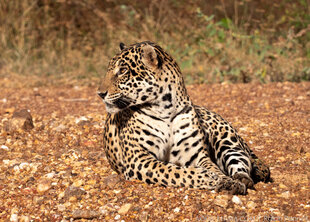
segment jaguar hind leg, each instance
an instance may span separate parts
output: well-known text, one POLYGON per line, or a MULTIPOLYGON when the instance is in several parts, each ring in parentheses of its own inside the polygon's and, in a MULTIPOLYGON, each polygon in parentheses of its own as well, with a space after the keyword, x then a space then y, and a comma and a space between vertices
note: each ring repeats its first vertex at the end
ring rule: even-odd
POLYGON ((270 175, 270 170, 268 166, 262 161, 256 157, 257 156, 253 154, 250 159, 252 164, 252 167, 251 176, 255 184, 256 183, 261 182, 261 181, 267 183, 265 182, 270 182, 272 181, 270 175))
POLYGON ((217 164, 220 169, 227 175, 234 179, 238 180, 243 183, 249 188, 252 188, 254 184, 260 181, 266 182, 270 181, 270 171, 267 165, 266 165, 260 160, 258 158, 238 134, 236 130, 226 121, 220 116, 215 113, 209 111, 202 107, 196 106, 194 107, 200 119, 200 123, 206 134, 206 144, 208 148, 209 155, 213 162, 217 164))

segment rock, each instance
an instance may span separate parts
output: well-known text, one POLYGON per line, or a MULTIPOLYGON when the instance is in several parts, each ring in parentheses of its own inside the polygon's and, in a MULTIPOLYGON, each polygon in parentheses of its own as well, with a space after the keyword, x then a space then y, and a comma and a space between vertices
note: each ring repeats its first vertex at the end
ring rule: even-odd
POLYGON ((15 165, 13 168, 13 170, 15 174, 19 174, 20 173, 20 169, 18 165, 15 165))
POLYGON ((65 131, 66 130, 66 126, 62 124, 58 125, 60 126, 55 127, 55 131, 60 132, 65 131))
POLYGON ((95 185, 97 181, 94 179, 90 179, 92 180, 88 180, 87 183, 89 185, 95 185))
POLYGON ((63 204, 59 204, 57 207, 58 211, 62 211, 61 212, 65 210, 66 208, 63 204))
POLYGON ((85 210, 77 209, 73 211, 72 216, 73 219, 92 219, 96 218, 100 216, 100 213, 96 211, 90 210, 85 210))
POLYGON ((83 124, 89 120, 85 117, 83 116, 82 116, 78 118, 76 118, 75 123, 78 124, 85 125, 83 124))
POLYGON ((22 162, 19 166, 20 169, 22 170, 26 169, 29 170, 30 168, 30 164, 26 162, 22 162))
POLYGON ((30 113, 27 109, 22 109, 22 110, 14 112, 11 120, 9 121, 8 126, 8 131, 13 131, 19 129, 30 130, 34 128, 32 117, 30 113))
POLYGON ((42 204, 44 201, 44 197, 40 196, 34 196, 33 198, 33 202, 36 204, 42 204))
POLYGON ((247 191, 249 195, 256 195, 257 191, 256 193, 256 190, 248 189, 247 191))
POLYGON ((74 186, 70 186, 65 190, 64 197, 66 199, 70 199, 70 197, 74 197, 79 198, 83 195, 86 194, 86 191, 80 188, 74 186))
POLYGON ((223 208, 227 208, 229 203, 229 196, 227 195, 218 195, 214 201, 214 204, 223 208))
POLYGON ((285 162, 286 160, 286 158, 282 156, 278 157, 278 160, 281 162, 285 162))
POLYGON ((149 221, 148 220, 149 216, 148 212, 144 211, 142 211, 139 216, 139 220, 143 222, 149 221))
POLYGON ((279 196, 286 198, 286 199, 290 198, 291 194, 290 196, 290 191, 288 191, 281 193, 281 195, 279 196))
POLYGON ((108 214, 108 210, 103 206, 102 205, 99 209, 99 211, 101 215, 105 215, 108 214))
POLYGON ((257 206, 257 204, 252 201, 250 201, 246 204, 247 208, 251 209, 255 209, 257 206))
POLYGON ((82 127, 87 126, 91 126, 92 124, 92 122, 88 120, 82 120, 77 123, 77 124, 82 127))
POLYGON ((73 183, 74 188, 75 187, 79 187, 83 185, 84 183, 84 181, 79 179, 77 181, 76 179, 73 183))
POLYGON ((273 208, 269 208, 269 211, 273 212, 272 213, 276 215, 280 215, 281 213, 279 209, 273 208))
POLYGON ((58 200, 60 200, 65 196, 65 192, 60 192, 58 195, 58 200))
POLYGON ((114 188, 116 184, 120 182, 121 181, 121 177, 120 176, 116 174, 113 174, 107 177, 103 180, 103 183, 110 188, 114 188))
POLYGON ((8 151, 10 149, 5 145, 1 145, 0 149, 8 151))
POLYGON ((15 110, 16 109, 12 107, 10 108, 5 109, 5 113, 13 113, 15 110))
POLYGON ((47 178, 49 179, 51 179, 55 176, 55 172, 50 172, 52 173, 48 173, 43 176, 47 178))
POLYGON ((241 199, 237 196, 235 194, 232 198, 232 202, 238 205, 241 205, 242 203, 241 199))
POLYGON ((51 181, 48 179, 42 179, 40 180, 39 181, 39 182, 37 186, 37 192, 39 193, 43 193, 50 189, 51 187, 51 181))
POLYGON ((133 204, 128 203, 123 205, 122 205, 120 209, 118 211, 119 214, 125 214, 131 209, 132 205, 133 204))
POLYGON ((21 170, 25 170, 29 171, 31 169, 31 165, 29 163, 25 162, 18 164, 13 167, 14 172, 15 174, 19 174, 21 170))
POLYGON ((287 189, 287 186, 281 183, 280 182, 279 187, 282 189, 287 189))
POLYGON ((18 222, 18 218, 19 220, 18 215, 18 209, 17 208, 13 208, 11 211, 10 221, 14 222, 18 222))
POLYGON ((180 212, 180 208, 178 207, 177 207, 173 210, 175 213, 179 213, 180 212))
POLYGON ((67 201, 72 202, 76 202, 77 201, 77 197, 76 196, 72 196, 68 198, 70 199, 67 201))
POLYGON ((31 218, 30 220, 30 216, 25 216, 23 215, 19 217, 19 221, 22 222, 30 222, 31 218))
POLYGON ((14 213, 15 214, 11 214, 10 219, 10 221, 14 222, 18 222, 18 215, 14 213))

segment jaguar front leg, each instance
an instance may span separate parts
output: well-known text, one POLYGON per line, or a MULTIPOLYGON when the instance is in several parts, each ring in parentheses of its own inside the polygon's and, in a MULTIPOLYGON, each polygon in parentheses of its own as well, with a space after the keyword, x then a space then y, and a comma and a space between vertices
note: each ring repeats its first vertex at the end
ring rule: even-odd
POLYGON ((215 173, 221 177, 222 177, 221 181, 217 186, 216 190, 219 191, 224 190, 228 190, 233 194, 235 193, 234 189, 241 189, 237 187, 240 187, 246 191, 247 187, 248 187, 246 181, 242 180, 241 180, 238 178, 232 178, 224 174, 219 168, 210 158, 207 153, 207 151, 203 151, 200 156, 197 166, 202 167, 215 173))
POLYGON ((140 147, 136 144, 135 148, 129 153, 127 158, 124 158, 125 162, 124 172, 125 178, 129 180, 136 179, 141 180, 149 184, 156 184, 164 186, 182 187, 186 187, 221 191, 222 190, 227 190, 234 194, 246 194, 246 186, 242 183, 234 180, 224 175, 220 172, 218 173, 206 168, 189 166, 190 167, 181 167, 171 163, 165 163, 157 159, 146 150, 140 147), (140 158, 135 158, 136 156, 140 158))
POLYGON ((206 143, 208 147, 208 151, 213 162, 215 162, 226 174, 247 184, 247 187, 252 187, 254 182, 256 183, 260 181, 267 182, 271 180, 269 167, 260 160, 248 146, 238 134, 236 130, 226 121, 222 117, 215 113, 209 111, 203 107, 195 106, 195 109, 199 117, 201 126, 202 126, 207 136, 206 143))

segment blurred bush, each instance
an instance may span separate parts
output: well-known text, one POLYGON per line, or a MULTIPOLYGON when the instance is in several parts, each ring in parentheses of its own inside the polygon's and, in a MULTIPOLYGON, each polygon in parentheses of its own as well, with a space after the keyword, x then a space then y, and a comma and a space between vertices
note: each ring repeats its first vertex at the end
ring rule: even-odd
POLYGON ((145 40, 155 41, 172 54, 181 67, 187 83, 234 82, 244 82, 257 81, 261 82, 280 81, 295 81, 310 80, 310 0, 282 0, 278 1, 256 0, 207 1, 199 0, 184 1, 186 0, 148 0, 144 1, 132 0, 0 0, 0 76, 8 76, 19 75, 40 77, 40 83, 52 82, 58 84, 72 82, 81 84, 95 82, 105 73, 109 59, 117 52, 119 42, 130 44, 145 40))

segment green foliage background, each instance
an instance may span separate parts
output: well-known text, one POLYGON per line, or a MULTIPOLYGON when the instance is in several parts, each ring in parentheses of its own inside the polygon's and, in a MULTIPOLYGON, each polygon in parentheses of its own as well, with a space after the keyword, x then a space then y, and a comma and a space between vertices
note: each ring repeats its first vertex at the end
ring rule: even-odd
POLYGON ((41 79, 35 84, 59 84, 73 82, 80 84, 94 83, 104 75, 109 60, 118 50, 119 41, 128 45, 139 41, 150 40, 156 42, 173 55, 181 67, 187 83, 242 82, 299 81, 310 81, 310 0, 281 0, 277 1, 261 0, 232 0, 226 1, 211 0, 207 1, 199 0, 157 0, 153 1, 105 0, 0 0, 0 76, 9 78, 13 76, 35 77, 41 79))

